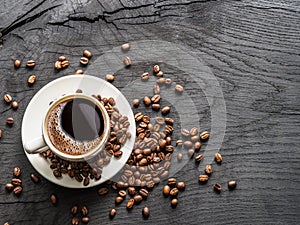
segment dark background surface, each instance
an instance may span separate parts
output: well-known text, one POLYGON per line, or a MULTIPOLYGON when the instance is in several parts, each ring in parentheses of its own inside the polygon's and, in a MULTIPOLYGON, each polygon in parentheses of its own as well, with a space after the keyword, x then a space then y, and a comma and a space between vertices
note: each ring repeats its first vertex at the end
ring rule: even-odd
MULTIPOLYGON (((4 102, 0 102, 0 129, 4 130, 0 144, 0 225, 9 220, 11 224, 70 224, 71 218, 69 210, 73 204, 87 204, 89 208, 90 224, 236 224, 300 224, 300 157, 299 148, 300 120, 299 81, 300 59, 300 4, 298 0, 290 1, 275 0, 271 1, 190 1, 186 0, 170 1, 129 1, 121 0, 103 1, 99 0, 33 1, 23 1, 5 0, 0 2, 0 43, 0 79, 1 83, 0 97, 9 92, 21 104, 17 111, 11 110, 4 102), (149 199, 128 213, 124 203, 117 208, 118 212, 114 220, 110 221, 107 213, 114 204, 114 194, 112 190, 107 196, 99 197, 96 188, 85 190, 71 190, 54 185, 43 178, 40 184, 34 184, 30 181, 29 174, 34 171, 22 149, 20 131, 22 117, 27 105, 34 94, 47 83, 59 77, 72 73, 80 67, 78 61, 84 49, 90 49, 96 58, 113 48, 126 42, 153 39, 167 41, 181 45, 189 49, 209 66, 221 85, 226 104, 227 114, 227 124, 226 135, 220 152, 225 156, 222 166, 215 166, 215 172, 206 186, 200 186, 197 182, 198 170, 192 162, 187 165, 175 176, 187 183, 186 191, 180 194, 178 208, 172 209, 169 205, 169 201, 161 196, 162 183, 153 190, 149 199), (19 198, 6 192, 4 185, 11 180, 13 166, 19 166, 22 170, 24 191, 19 198), (71 64, 66 70, 56 72, 53 67, 56 57, 63 54, 67 56, 71 64), (226 182, 230 179, 236 179, 239 183, 237 189, 231 192, 226 189, 226 182), (34 72, 39 80, 34 86, 29 88, 26 83, 27 77, 34 72), (24 61, 35 58, 37 65, 32 72, 26 69, 24 61), (152 210, 149 220, 143 220, 141 210, 146 204, 152 210), (214 193, 212 187, 215 182, 223 184, 225 190, 219 195, 214 193), (49 201, 50 193, 56 193, 59 199, 59 204, 55 207, 49 201), (8 116, 13 116, 16 122, 12 128, 6 126, 5 121, 8 116), (15 70, 12 63, 16 58, 23 61, 22 68, 15 70)), ((204 98, 202 92, 193 90, 193 83, 183 79, 179 68, 169 68, 165 67, 186 85, 186 90, 195 100, 201 116, 201 129, 210 129, 210 114, 205 101, 196 99, 204 98)), ((116 78, 115 85, 119 88, 124 87, 130 79, 144 69, 145 65, 134 65, 131 70, 116 78)), ((97 68, 89 70, 92 75, 104 77, 97 68)))

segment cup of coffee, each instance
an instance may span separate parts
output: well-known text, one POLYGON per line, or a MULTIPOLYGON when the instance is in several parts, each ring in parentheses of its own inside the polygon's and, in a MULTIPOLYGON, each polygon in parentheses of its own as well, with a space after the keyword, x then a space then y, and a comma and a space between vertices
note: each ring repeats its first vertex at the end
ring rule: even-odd
POLYGON ((53 101, 42 118, 42 136, 24 144, 24 147, 27 153, 39 153, 50 149, 57 155, 65 160, 74 161, 85 161, 97 155, 102 150, 103 150, 110 134, 110 118, 105 108, 97 99, 81 93, 71 94, 65 95, 53 101))

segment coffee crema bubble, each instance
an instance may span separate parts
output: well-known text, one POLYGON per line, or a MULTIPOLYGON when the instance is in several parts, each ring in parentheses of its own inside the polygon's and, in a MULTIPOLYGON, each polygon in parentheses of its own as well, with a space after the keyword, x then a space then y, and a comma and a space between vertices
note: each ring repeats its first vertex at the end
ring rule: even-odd
POLYGON ((54 147, 60 151, 67 154, 74 155, 80 155, 85 154, 94 149, 99 145, 102 139, 102 135, 104 131, 104 119, 101 110, 92 102, 88 100, 81 98, 73 98, 73 99, 62 102, 53 107, 48 115, 47 120, 47 130, 49 138, 54 147))

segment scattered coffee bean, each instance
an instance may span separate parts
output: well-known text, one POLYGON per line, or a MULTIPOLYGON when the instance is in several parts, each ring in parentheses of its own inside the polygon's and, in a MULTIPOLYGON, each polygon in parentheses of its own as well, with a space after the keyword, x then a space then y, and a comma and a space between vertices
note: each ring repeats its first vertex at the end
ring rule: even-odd
POLYGON ((60 70, 62 67, 62 62, 60 61, 56 61, 54 65, 55 69, 60 70))
POLYGON ((4 100, 6 103, 10 103, 12 100, 12 96, 9 94, 5 94, 4 96, 4 100))
POLYGON ((137 204, 141 202, 143 199, 144 198, 140 195, 135 195, 134 198, 135 203, 137 203, 137 204))
POLYGON ((148 207, 144 207, 142 210, 142 214, 144 218, 148 218, 150 215, 150 209, 148 207))
POLYGON ((188 137, 190 136, 190 132, 186 129, 182 129, 181 133, 183 137, 187 138, 188 137))
POLYGON ((141 79, 144 81, 148 80, 150 78, 150 74, 148 72, 144 72, 141 76, 141 79))
POLYGON ((14 66, 15 68, 19 68, 21 65, 21 61, 19 60, 15 60, 14 62, 14 66))
POLYGON ((36 67, 35 66, 36 64, 34 60, 29 60, 28 62, 27 60, 26 66, 30 68, 36 67))
POLYGON ((36 76, 34 75, 30 75, 32 76, 29 76, 27 81, 29 86, 33 85, 36 81, 36 76))
POLYGON ((167 182, 167 183, 170 187, 175 186, 177 181, 176 182, 176 178, 169 178, 167 182))
POLYGON ((79 206, 75 205, 71 208, 71 211, 72 215, 76 215, 78 212, 78 207, 79 206))
POLYGON ((64 56, 59 56, 58 59, 58 61, 62 61, 61 62, 66 60, 66 57, 64 56))
POLYGON ((161 98, 162 97, 158 94, 157 94, 155 95, 151 98, 151 101, 154 103, 159 103, 161 98))
POLYGON ((75 74, 79 75, 84 73, 84 71, 80 69, 78 70, 77 71, 76 69, 75 74))
POLYGON ((171 85, 173 81, 169 78, 168 77, 165 81, 165 83, 167 86, 171 86, 171 85))
POLYGON ((193 144, 191 141, 185 141, 183 144, 183 146, 187 149, 192 148, 193 144))
POLYGON ((196 163, 200 163, 203 158, 203 156, 204 155, 200 154, 195 157, 195 161, 196 163))
POLYGON ((0 130, 0 140, 2 137, 3 133, 1 129, 0 130))
POLYGON ((13 170, 13 174, 15 177, 19 177, 21 173, 21 169, 19 167, 15 167, 13 170))
POLYGON ((87 58, 91 58, 93 55, 90 51, 86 50, 83 51, 83 56, 87 58))
POLYGON ((5 188, 9 191, 10 191, 14 189, 14 185, 10 183, 7 183, 5 186, 5 188))
POLYGON ((177 158, 178 161, 181 161, 183 157, 182 153, 178 153, 177 158))
POLYGON ((199 142, 195 142, 194 147, 195 150, 198 151, 199 151, 201 147, 201 143, 199 142))
POLYGON ((111 219, 114 218, 117 212, 116 209, 114 209, 114 208, 110 210, 109 215, 109 216, 111 219))
POLYGON ((101 196, 106 195, 109 191, 109 189, 105 187, 103 187, 98 190, 98 194, 101 196))
POLYGON ((88 209, 86 205, 84 205, 83 207, 82 205, 81 212, 84 217, 85 216, 88 214, 88 209))
POLYGON ((205 132, 201 132, 199 136, 202 141, 205 141, 209 139, 210 133, 207 131, 203 131, 205 132))
POLYGON ((124 200, 125 199, 119 196, 118 195, 115 199, 115 203, 118 204, 122 203, 124 200))
POLYGON ((121 190, 118 192, 119 196, 120 196, 124 198, 125 198, 127 194, 125 190, 121 190))
POLYGON ((11 106, 15 111, 19 106, 19 105, 17 101, 13 101, 11 104, 11 106))
POLYGON ((20 186, 22 184, 22 180, 18 178, 14 178, 11 180, 11 184, 13 184, 15 186, 20 186))
POLYGON ((15 195, 20 195, 22 193, 23 189, 21 186, 18 186, 14 188, 13 191, 15 195))
POLYGON ((133 102, 133 106, 137 108, 139 106, 140 102, 140 100, 138 99, 134 99, 133 102))
POLYGON ((206 166, 205 170, 206 174, 210 175, 212 173, 213 169, 212 170, 212 165, 206 165, 206 166))
POLYGON ((204 183, 208 181, 209 178, 208 175, 204 174, 200 175, 199 175, 198 179, 200 183, 204 183))
POLYGON ((77 217, 73 217, 75 218, 72 218, 71 224, 74 225, 78 225, 79 223, 79 219, 77 217))
POLYGON ((128 194, 131 195, 135 195, 136 191, 135 187, 129 187, 128 190, 128 194))
POLYGON ((89 184, 90 179, 87 177, 85 177, 84 180, 83 184, 85 185, 83 186, 88 186, 89 184))
POLYGON ((154 73, 158 73, 160 71, 160 67, 158 65, 154 65, 153 67, 153 71, 154 73))
POLYGON ((139 190, 139 194, 144 198, 147 198, 149 194, 149 192, 145 189, 143 188, 139 190))
POLYGON ((214 190, 219 193, 221 192, 222 188, 223 187, 219 184, 217 182, 214 186, 214 190))
POLYGON ((177 198, 173 198, 171 201, 171 205, 174 209, 178 204, 178 199, 177 198))
POLYGON ((31 180, 35 183, 38 183, 40 180, 38 176, 36 174, 32 173, 30 175, 31 180))
POLYGON ((181 94, 184 90, 183 86, 179 85, 177 85, 176 84, 175 89, 176 92, 181 94))
POLYGON ((181 140, 177 140, 176 142, 176 146, 180 146, 179 147, 183 145, 183 141, 181 140))
POLYGON ((2 225, 10 225, 10 223, 8 222, 6 222, 2 225))
POLYGON ((193 157, 195 152, 195 150, 193 149, 189 149, 188 151, 188 155, 191 157, 193 157))
POLYGON ((177 189, 179 188, 174 187, 176 188, 171 189, 170 192, 170 196, 174 196, 173 197, 178 195, 179 190, 177 189))
POLYGON ((12 126, 14 122, 14 119, 12 117, 8 117, 6 120, 6 123, 10 126, 12 126))
POLYGON ((85 216, 83 217, 82 218, 82 222, 85 223, 89 223, 90 219, 89 221, 89 217, 85 216))
POLYGON ((124 65, 127 67, 129 67, 131 65, 131 61, 130 57, 126 56, 125 56, 123 60, 124 65))
POLYGON ((51 203, 54 205, 58 204, 57 203, 57 196, 55 194, 51 194, 50 199, 51 203))
POLYGON ((170 193, 171 188, 170 187, 169 185, 165 185, 163 188, 163 195, 166 197, 168 197, 170 193))
POLYGON ((152 104, 152 108, 154 111, 158 111, 160 108, 160 104, 152 104))
POLYGON ((159 85, 154 85, 153 90, 153 94, 159 94, 160 93, 160 89, 159 85))
POLYGON ((132 209, 134 205, 134 198, 130 198, 132 199, 129 199, 126 205, 127 210, 128 209, 132 209))
POLYGON ((185 182, 181 182, 183 181, 179 182, 178 182, 176 186, 180 191, 184 190, 186 186, 185 182))
POLYGON ((151 103, 151 99, 147 96, 145 96, 143 100, 144 104, 147 106, 149 106, 151 103))
POLYGON ((162 108, 161 111, 162 114, 165 115, 169 113, 171 108, 169 107, 171 106, 166 106, 162 108))
POLYGON ((219 153, 215 153, 214 157, 215 155, 215 161, 219 164, 223 163, 222 162, 222 155, 219 153))
POLYGON ((192 136, 190 139, 192 142, 198 142, 199 140, 199 136, 197 135, 192 136))
POLYGON ((228 181, 228 188, 231 190, 235 189, 237 185, 236 181, 232 180, 230 181, 228 181))
POLYGON ((89 63, 89 59, 85 57, 81 57, 80 59, 80 63, 85 66, 89 63))
POLYGON ((109 82, 113 82, 114 80, 114 75, 108 74, 106 76, 106 80, 109 82))
POLYGON ((122 45, 121 46, 122 51, 126 52, 127 51, 129 50, 131 46, 130 45, 129 43, 126 43, 122 45))
POLYGON ((69 61, 65 60, 66 61, 61 62, 61 67, 64 68, 68 67, 69 65, 69 61))
POLYGON ((160 71, 155 74, 157 77, 163 77, 164 74, 163 71, 160 71))

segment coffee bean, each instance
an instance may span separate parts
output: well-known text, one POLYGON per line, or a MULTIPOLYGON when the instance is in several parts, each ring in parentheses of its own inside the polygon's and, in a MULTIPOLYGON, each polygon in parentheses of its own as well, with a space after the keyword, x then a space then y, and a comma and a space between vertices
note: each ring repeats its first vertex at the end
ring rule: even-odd
POLYGON ((69 61, 65 60, 66 61, 61 62, 61 67, 64 68, 68 67, 69 65, 69 61))
POLYGON ((203 131, 205 132, 201 132, 199 136, 202 141, 205 141, 209 139, 210 133, 207 131, 203 131))
POLYGON ((160 71, 155 74, 157 77, 163 77, 164 74, 163 71, 160 71))
POLYGON ((90 179, 87 177, 85 177, 84 180, 83 184, 85 185, 83 186, 88 186, 89 184, 90 179))
POLYGON ((205 170, 206 174, 210 175, 213 171, 212 166, 213 165, 206 165, 205 170))
POLYGON ((6 120, 6 123, 10 126, 12 126, 14 122, 14 119, 12 117, 8 117, 6 120))
POLYGON ((232 180, 230 181, 228 181, 228 189, 231 190, 235 189, 237 185, 236 181, 232 180))
POLYGON ((73 217, 75 218, 72 218, 71 224, 74 225, 78 225, 79 223, 79 219, 77 217, 73 217))
POLYGON ((79 206, 75 205, 71 208, 71 211, 72 215, 76 215, 78 212, 78 207, 79 206))
POLYGON ((11 106, 15 111, 19 106, 19 105, 17 101, 13 101, 11 104, 11 106))
POLYGON ((160 104, 152 104, 152 108, 154 111, 158 111, 160 108, 160 104))
POLYGON ((114 75, 108 74, 106 76, 106 80, 109 82, 113 82, 114 80, 114 75))
POLYGON ((199 162, 203 159, 203 155, 201 154, 197 155, 195 158, 195 162, 197 163, 201 163, 199 162))
POLYGON ((185 182, 181 182, 183 181, 179 182, 178 182, 176 186, 180 191, 184 190, 186 186, 185 182))
POLYGON ((153 67, 153 71, 154 73, 158 73, 160 71, 160 67, 158 65, 154 65, 153 67))
POLYGON ((163 195, 166 197, 168 197, 170 193, 171 188, 170 187, 169 185, 165 185, 163 188, 163 195))
POLYGON ((145 96, 143 100, 144 104, 147 106, 149 106, 151 103, 151 99, 147 96, 145 96))
POLYGON ((31 180, 35 183, 38 183, 40 180, 38 176, 33 173, 31 173, 30 176, 31 180))
POLYGON ((127 194, 125 190, 121 190, 118 192, 119 196, 120 196, 124 198, 125 198, 127 194))
POLYGON ((85 57, 81 57, 80 59, 80 63, 85 66, 89 63, 89 59, 85 57))
POLYGON ((198 151, 199 151, 201 147, 201 143, 199 142, 195 142, 194 147, 195 150, 198 151))
POLYGON ((223 187, 219 184, 217 182, 214 186, 214 190, 219 193, 221 192, 222 188, 223 187))
POLYGON ((182 129, 181 133, 183 137, 184 136, 186 138, 190 136, 190 132, 186 129, 182 129))
POLYGON ((126 205, 127 210, 128 209, 132 209, 134 205, 134 199, 133 198, 129 199, 129 200, 126 205))
POLYGON ((208 175, 204 174, 200 175, 199 175, 198 179, 200 183, 204 183, 208 181, 209 178, 208 175))
POLYGON ((83 51, 83 56, 87 58, 91 58, 93 55, 90 51, 86 50, 83 51))
POLYGON ((128 194, 131 195, 135 195, 136 191, 137 190, 133 187, 129 187, 128 190, 128 194))
POLYGON ((177 140, 176 142, 176 146, 180 146, 178 147, 182 146, 183 142, 182 140, 177 140))
MULTIPOLYGON (((62 175, 60 171, 58 170, 53 170, 53 175, 56 177, 61 177, 62 175)), ((77 174, 81 177, 81 181, 80 182, 84 179, 79 175, 81 174, 77 174)), ((76 178, 76 177, 75 176, 75 178, 76 178)))
POLYGON ((83 207, 82 205, 81 212, 84 217, 85 216, 88 214, 88 209, 86 205, 84 205, 83 207))
POLYGON ((190 141, 185 141, 183 144, 183 146, 187 149, 191 148, 193 145, 194 144, 190 141))
POLYGON ((117 212, 116 209, 112 208, 114 209, 111 209, 109 213, 109 216, 112 220, 114 218, 117 212))
POLYGON ((36 81, 36 76, 34 75, 30 75, 32 76, 29 76, 27 81, 29 86, 33 85, 36 81))
POLYGON ((119 196, 118 195, 115 199, 115 203, 118 204, 122 203, 124 200, 125 199, 119 196))
POLYGON ((222 155, 219 153, 215 153, 214 157, 215 155, 215 161, 219 164, 223 163, 222 162, 222 155))
POLYGON ((160 87, 158 85, 154 85, 153 88, 153 94, 159 94, 160 92, 160 87))
POLYGON ((114 157, 118 158, 122 156, 123 152, 120 150, 114 153, 114 157))
POLYGON ((60 61, 56 61, 54 65, 55 69, 59 70, 60 69, 62 68, 62 62, 60 61))
POLYGON ((162 114, 165 115, 169 113, 171 108, 169 107, 171 106, 166 106, 162 108, 161 111, 162 114))
POLYGON ((176 182, 176 178, 169 178, 167 182, 167 183, 170 187, 175 186, 177 181, 176 182))
POLYGON ((15 186, 20 186, 22 184, 22 180, 18 178, 14 178, 11 180, 11 184, 13 184, 15 186))
POLYGON ((66 57, 64 56, 59 56, 58 59, 58 61, 62 61, 61 62, 66 60, 66 57))
POLYGON ((137 203, 137 204, 141 202, 143 199, 144 198, 140 195, 135 195, 134 198, 135 203, 137 203))
POLYGON ((165 81, 165 83, 167 86, 171 86, 171 85, 173 81, 169 78, 168 77, 165 81))
POLYGON ((184 90, 183 86, 179 85, 176 85, 175 87, 175 91, 180 94, 184 91, 184 90))
POLYGON ((20 195, 22 193, 23 189, 21 186, 18 186, 14 188, 13 191, 15 195, 20 195))
POLYGON ((183 157, 184 156, 180 153, 178 153, 177 158, 178 161, 181 161, 183 157))
POLYGON ((50 200, 53 205, 57 204, 57 196, 55 194, 51 194, 50 199, 50 200))
POLYGON ((151 99, 152 102, 155 103, 159 103, 159 102, 161 98, 159 94, 155 94, 157 95, 154 95, 151 99))
POLYGON ((126 44, 122 44, 121 47, 122 51, 126 52, 127 51, 129 50, 131 46, 130 45, 129 43, 124 43, 126 44))
POLYGON ((143 198, 147 198, 149 194, 149 192, 145 189, 141 189, 140 188, 139 193, 143 198))
POLYGON ((144 207, 142 210, 142 214, 144 218, 148 218, 150 215, 150 209, 148 207, 144 207))
POLYGON ((191 157, 193 157, 193 156, 195 152, 195 150, 193 149, 189 149, 188 151, 188 155, 191 157))
POLYGON ((141 76, 141 79, 144 81, 148 80, 150 78, 150 74, 148 72, 144 72, 141 76))
POLYGON ((83 74, 85 72, 83 70, 79 69, 80 70, 76 70, 75 73, 75 74, 80 75, 78 74, 83 74))
POLYGON ((33 68, 36 64, 34 60, 29 60, 28 62, 27 60, 26 66, 30 68, 33 68))
POLYGON ((126 56, 125 56, 123 60, 124 65, 127 67, 131 66, 131 61, 130 57, 126 56))
POLYGON ((14 185, 10 183, 7 183, 5 186, 5 188, 9 191, 10 191, 14 189, 14 185))
POLYGON ((19 60, 15 60, 14 62, 14 66, 15 68, 19 68, 21 65, 21 61, 19 60))
POLYGON ((199 140, 199 136, 197 135, 193 136, 189 139, 191 140, 189 141, 196 142, 199 140))
POLYGON ((15 167, 13 170, 13 174, 15 177, 19 177, 21 173, 21 169, 19 167, 15 167))
POLYGON ((178 199, 177 198, 173 198, 171 201, 171 205, 174 209, 178 204, 178 199))
POLYGON ((98 193, 100 196, 105 195, 109 192, 109 189, 105 187, 103 187, 99 189, 98 192, 98 193))
POLYGON ((176 188, 171 189, 170 192, 170 196, 174 196, 173 197, 178 195, 179 190, 177 189, 179 188, 174 187, 176 188))
POLYGON ((2 137, 3 133, 1 129, 0 130, 0 140, 2 137))
POLYGON ((8 222, 6 222, 2 225, 10 225, 10 223, 8 222))
POLYGON ((86 217, 82 217, 82 222, 85 223, 89 223, 89 217, 85 216, 86 217))
POLYGON ((9 94, 5 94, 4 96, 4 100, 6 103, 10 103, 12 100, 12 96, 9 94))
POLYGON ((160 77, 162 78, 157 79, 156 81, 157 85, 161 85, 165 84, 166 78, 160 77))

